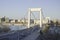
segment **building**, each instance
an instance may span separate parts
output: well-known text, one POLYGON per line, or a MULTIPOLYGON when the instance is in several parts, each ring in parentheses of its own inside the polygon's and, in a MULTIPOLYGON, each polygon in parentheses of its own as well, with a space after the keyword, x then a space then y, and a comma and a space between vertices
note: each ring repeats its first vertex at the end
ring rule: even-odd
POLYGON ((15 23, 15 20, 14 19, 9 22, 11 23, 15 23))

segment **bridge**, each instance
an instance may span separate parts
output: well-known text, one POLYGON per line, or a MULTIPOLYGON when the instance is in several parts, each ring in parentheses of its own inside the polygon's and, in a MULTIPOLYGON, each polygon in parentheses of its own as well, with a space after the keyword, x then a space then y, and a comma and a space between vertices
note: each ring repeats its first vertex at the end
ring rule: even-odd
POLYGON ((31 26, 40 25, 41 28, 43 26, 41 25, 48 23, 48 21, 51 19, 48 17, 45 18, 43 14, 43 12, 41 8, 29 8, 28 11, 29 12, 25 14, 29 14, 24 16, 24 17, 27 16, 27 18, 20 19, 16 20, 11 20, 11 22, 9 23, 5 21, 5 22, 1 24, 6 25, 12 25, 10 24, 17 25, 26 25, 29 29, 30 27, 31 26), (39 16, 39 18, 35 17, 38 16, 39 16), (34 15, 35 12, 36 15, 34 15), (32 18, 33 15, 34 18, 32 18), (36 14, 36 12, 37 12, 37 13, 36 14))
MULTIPOLYGON (((27 29, 20 31, 16 31, 5 33, 0 35, 0 40, 5 40, 3 39, 10 40, 36 40, 40 34, 40 28, 42 28, 44 23, 47 23, 49 19, 46 19, 45 21, 45 17, 43 15, 42 9, 40 8, 29 8, 28 13, 28 18, 26 19, 24 19, 22 24, 27 25, 27 29), (31 19, 31 14, 34 14, 31 12, 38 12, 39 14, 39 19, 35 18, 36 19, 31 19), (46 22, 46 20, 47 20, 47 21, 46 22), (32 26, 31 27, 31 25, 32 25, 32 26), (35 27, 35 25, 36 25, 36 26, 35 27), (33 37, 34 37, 34 38, 33 39, 33 37)), ((12 21, 12 23, 8 23, 11 24, 13 23, 13 25, 17 24, 13 22, 15 22, 16 21, 12 21)), ((19 24, 21 23, 17 23, 18 24, 19 24)), ((35 17, 35 16, 34 15, 34 17, 35 17)))

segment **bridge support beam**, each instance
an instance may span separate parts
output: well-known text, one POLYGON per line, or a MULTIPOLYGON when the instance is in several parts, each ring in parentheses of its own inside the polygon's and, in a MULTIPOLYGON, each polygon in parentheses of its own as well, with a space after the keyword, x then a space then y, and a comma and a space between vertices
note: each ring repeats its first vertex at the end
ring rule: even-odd
POLYGON ((28 29, 30 26, 30 14, 31 16, 30 12, 30 8, 29 7, 28 16, 28 29))
POLYGON ((42 27, 42 13, 40 8, 40 27, 42 27))

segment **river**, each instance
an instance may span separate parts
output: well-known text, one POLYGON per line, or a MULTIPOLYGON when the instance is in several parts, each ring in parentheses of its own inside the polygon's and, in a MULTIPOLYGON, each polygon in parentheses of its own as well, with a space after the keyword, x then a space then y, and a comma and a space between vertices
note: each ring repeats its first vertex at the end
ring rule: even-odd
POLYGON ((27 26, 22 26, 18 25, 15 25, 8 27, 12 30, 22 30, 27 28, 27 26))

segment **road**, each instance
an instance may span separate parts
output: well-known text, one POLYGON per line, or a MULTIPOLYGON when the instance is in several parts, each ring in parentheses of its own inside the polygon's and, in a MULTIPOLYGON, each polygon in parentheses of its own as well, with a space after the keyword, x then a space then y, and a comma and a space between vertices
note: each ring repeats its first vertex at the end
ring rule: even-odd
POLYGON ((38 29, 37 31, 33 32, 29 35, 23 39, 21 40, 36 40, 40 34, 38 29))

